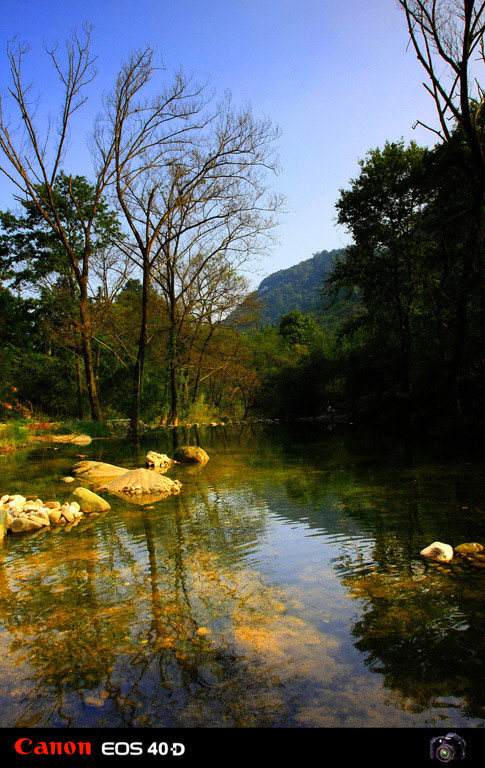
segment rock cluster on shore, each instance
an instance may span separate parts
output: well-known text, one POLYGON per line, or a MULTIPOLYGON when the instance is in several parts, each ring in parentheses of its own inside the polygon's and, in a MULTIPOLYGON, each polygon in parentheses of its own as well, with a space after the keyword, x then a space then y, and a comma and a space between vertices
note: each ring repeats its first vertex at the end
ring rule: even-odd
MULTIPOLYGON (((106 426, 111 434, 115 436, 127 436, 129 432, 130 424, 130 419, 121 419, 113 419, 106 421, 106 426)), ((139 426, 139 430, 140 434, 145 434, 148 430, 148 426, 140 419, 139 426)))
MULTIPOLYGON (((72 525, 77 523, 84 515, 89 513, 83 504, 76 501, 61 503, 57 501, 50 501, 44 502, 40 499, 28 500, 23 495, 4 495, 0 500, 0 511, 4 513, 6 518, 6 530, 14 534, 34 531, 54 525, 72 525)), ((109 509, 109 504, 102 499, 99 500, 103 503, 103 509, 109 509)))

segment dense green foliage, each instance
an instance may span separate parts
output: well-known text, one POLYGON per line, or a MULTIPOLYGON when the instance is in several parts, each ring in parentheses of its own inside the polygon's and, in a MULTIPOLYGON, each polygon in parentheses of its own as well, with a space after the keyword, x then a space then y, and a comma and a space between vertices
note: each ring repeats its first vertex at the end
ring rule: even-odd
POLYGON ((361 164, 361 173, 341 195, 337 205, 339 221, 349 229, 354 242, 326 282, 327 293, 341 295, 341 290, 360 291, 362 313, 344 328, 350 344, 351 365, 345 367, 345 393, 352 408, 363 412, 412 419, 424 424, 445 419, 472 419, 483 416, 484 354, 483 287, 482 199, 476 216, 476 188, 467 172, 468 152, 460 132, 456 130, 454 151, 442 144, 431 150, 401 143, 388 144, 381 150, 372 150, 361 164), (359 359, 363 361, 366 374, 355 379, 359 359))

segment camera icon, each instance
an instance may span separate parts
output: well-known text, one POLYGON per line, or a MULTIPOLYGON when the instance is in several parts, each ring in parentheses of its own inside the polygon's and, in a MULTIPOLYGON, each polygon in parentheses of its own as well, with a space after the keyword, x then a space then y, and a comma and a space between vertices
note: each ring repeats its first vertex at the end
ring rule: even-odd
POLYGON ((465 756, 465 740, 461 737, 454 733, 450 732, 444 736, 437 736, 432 738, 430 742, 430 759, 437 759, 442 762, 448 762, 457 759, 463 759, 465 756))

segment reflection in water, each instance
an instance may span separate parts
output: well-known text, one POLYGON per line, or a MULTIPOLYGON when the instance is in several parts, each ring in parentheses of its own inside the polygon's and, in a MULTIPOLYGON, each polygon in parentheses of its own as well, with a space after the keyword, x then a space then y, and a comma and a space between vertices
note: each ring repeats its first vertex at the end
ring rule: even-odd
MULTIPOLYGON (((85 519, 71 530, 61 529, 5 540, 0 551, 0 724, 23 726, 115 726, 196 725, 261 726, 483 724, 485 716, 484 572, 473 571, 462 564, 428 567, 417 556, 423 545, 439 538, 455 545, 466 540, 485 540, 485 516, 480 507, 484 487, 479 466, 441 454, 432 463, 403 446, 360 442, 356 437, 330 436, 319 428, 278 426, 199 430, 198 437, 212 458, 205 467, 175 466, 168 473, 183 482, 183 493, 141 508, 112 496, 112 510, 100 517, 85 519)), ((66 445, 54 453, 46 448, 5 457, 1 490, 65 500, 71 491, 60 481, 75 461, 76 449, 66 445)), ((195 437, 172 430, 136 447, 110 441, 93 442, 88 458, 134 467, 142 465, 147 448, 171 454, 174 441, 190 442, 195 437)))

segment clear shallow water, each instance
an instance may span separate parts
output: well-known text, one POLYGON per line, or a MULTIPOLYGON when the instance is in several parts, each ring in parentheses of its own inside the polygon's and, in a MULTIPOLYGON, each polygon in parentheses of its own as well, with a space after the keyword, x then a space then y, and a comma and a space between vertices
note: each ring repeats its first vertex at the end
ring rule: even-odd
MULTIPOLYGON (((183 481, 183 492, 146 508, 109 496, 113 509, 97 519, 86 519, 70 531, 60 529, 6 539, 0 547, 0 726, 276 726, 485 725, 485 573, 457 565, 428 567, 418 559, 421 547, 437 539, 453 544, 476 540, 485 544, 485 483, 482 460, 455 447, 416 451, 401 443, 327 432, 319 426, 258 425, 200 430, 197 437, 212 458, 204 468, 177 465, 168 474, 183 481)), ((81 454, 131 468, 142 465, 148 449, 173 453, 173 442, 196 442, 195 433, 168 431, 153 434, 136 449, 121 441, 95 441, 89 446, 40 447, 1 458, 0 492, 31 494, 46 500, 66 500, 72 488, 61 481, 81 454)))

